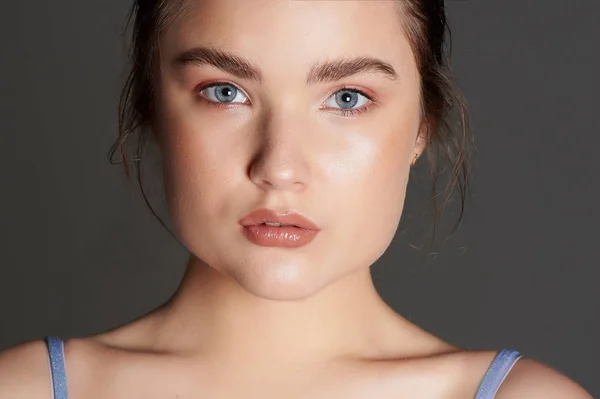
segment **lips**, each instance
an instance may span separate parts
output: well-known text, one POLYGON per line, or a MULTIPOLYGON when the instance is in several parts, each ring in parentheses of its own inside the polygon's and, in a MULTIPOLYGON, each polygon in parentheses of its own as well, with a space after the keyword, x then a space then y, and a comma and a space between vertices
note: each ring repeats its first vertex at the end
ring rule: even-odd
POLYGON ((317 225, 305 217, 295 212, 287 212, 283 214, 278 214, 268 209, 259 209, 242 218, 239 222, 242 227, 242 233, 249 241, 257 245, 265 247, 275 247, 298 248, 307 245, 313 240, 320 230, 317 225), (280 226, 267 224, 264 223, 277 223, 281 224, 280 226))
POLYGON ((309 230, 319 230, 319 227, 314 223, 305 217, 295 212, 288 212, 280 214, 268 209, 258 209, 243 217, 239 222, 244 227, 257 225, 261 225, 267 223, 278 223, 282 225, 289 225, 309 230))

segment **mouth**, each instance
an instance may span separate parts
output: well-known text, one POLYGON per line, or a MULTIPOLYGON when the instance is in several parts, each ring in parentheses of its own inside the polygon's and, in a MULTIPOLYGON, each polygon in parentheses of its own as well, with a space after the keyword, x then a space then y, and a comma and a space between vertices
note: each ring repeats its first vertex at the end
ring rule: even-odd
POLYGON ((317 225, 306 217, 298 213, 291 211, 279 214, 269 209, 258 209, 243 217, 239 222, 243 227, 261 225, 273 227, 294 227, 309 230, 320 230, 317 225))
POLYGON ((301 227, 296 225, 290 224, 286 224, 267 222, 265 222, 258 225, 264 225, 274 227, 301 227))
POLYGON ((243 227, 242 231, 245 237, 251 242, 257 245, 267 247, 279 247, 296 248, 306 245, 312 241, 320 230, 316 224, 307 218, 295 212, 287 212, 282 214, 278 214, 271 210, 267 209, 260 209, 254 211, 242 218, 239 222, 243 227))

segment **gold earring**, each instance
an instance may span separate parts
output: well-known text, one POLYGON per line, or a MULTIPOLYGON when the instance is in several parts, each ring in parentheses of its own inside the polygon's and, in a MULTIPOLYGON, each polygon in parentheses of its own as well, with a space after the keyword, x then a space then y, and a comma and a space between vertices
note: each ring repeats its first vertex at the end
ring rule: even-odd
POLYGON ((413 159, 410 165, 413 166, 415 165, 413 164, 415 164, 418 157, 418 154, 416 153, 414 153, 413 159))

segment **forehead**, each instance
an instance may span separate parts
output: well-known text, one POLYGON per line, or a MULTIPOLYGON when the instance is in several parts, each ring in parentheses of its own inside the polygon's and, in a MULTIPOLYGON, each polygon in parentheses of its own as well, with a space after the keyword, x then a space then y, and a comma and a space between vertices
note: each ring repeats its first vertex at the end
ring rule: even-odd
POLYGON ((200 46, 208 46, 235 52, 251 59, 260 66, 275 66, 278 71, 311 65, 317 60, 356 56, 371 56, 385 59, 402 69, 401 64, 412 64, 412 52, 405 34, 403 17, 397 1, 393 0, 193 0, 187 0, 184 13, 172 20, 160 39, 161 57, 164 61, 187 49, 200 46))

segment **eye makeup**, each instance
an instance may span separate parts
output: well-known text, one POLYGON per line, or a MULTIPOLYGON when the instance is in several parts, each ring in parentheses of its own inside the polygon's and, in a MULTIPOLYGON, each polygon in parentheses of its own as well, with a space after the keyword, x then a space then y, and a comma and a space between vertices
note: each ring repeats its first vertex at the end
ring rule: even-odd
MULTIPOLYGON (((321 110, 325 110, 334 112, 346 117, 353 116, 366 112, 373 106, 377 105, 377 98, 370 90, 360 89, 356 87, 346 85, 337 89, 332 93, 327 96, 325 103, 318 108, 321 110), (331 107, 324 105, 330 99, 338 93, 343 91, 358 94, 367 100, 365 104, 357 108, 343 108, 331 107)), ((227 81, 214 81, 207 83, 203 83, 197 86, 194 90, 198 97, 204 104, 215 107, 228 109, 240 105, 251 105, 248 95, 240 88, 237 85, 227 81), (215 101, 207 97, 206 91, 220 87, 226 87, 228 86, 233 87, 237 94, 242 94, 246 99, 241 102, 234 102, 235 98, 231 101, 215 101)))

